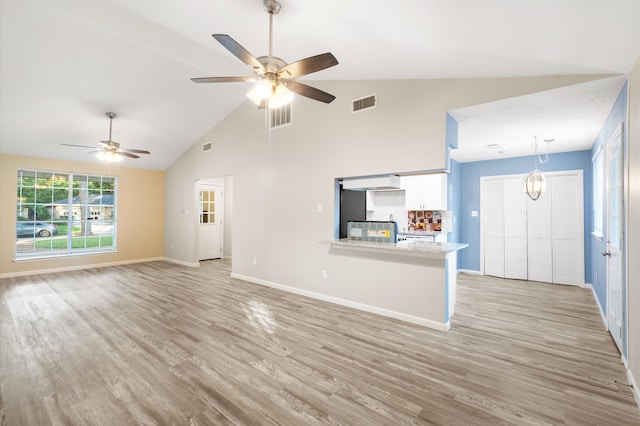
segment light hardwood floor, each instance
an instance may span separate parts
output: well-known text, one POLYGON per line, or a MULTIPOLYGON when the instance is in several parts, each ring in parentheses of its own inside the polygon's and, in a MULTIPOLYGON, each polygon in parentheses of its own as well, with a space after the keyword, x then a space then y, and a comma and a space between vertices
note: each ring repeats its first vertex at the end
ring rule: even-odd
POLYGON ((208 261, 200 268, 188 268, 164 262, 157 262, 6 279, 0 281, 0 421, 2 425, 256 424, 311 425, 315 424, 376 425, 428 424, 453 425, 533 425, 556 424, 591 425, 640 425, 640 415, 614 345, 604 329, 590 290, 573 287, 460 275, 458 301, 450 332, 440 332, 229 278, 229 261, 208 261))

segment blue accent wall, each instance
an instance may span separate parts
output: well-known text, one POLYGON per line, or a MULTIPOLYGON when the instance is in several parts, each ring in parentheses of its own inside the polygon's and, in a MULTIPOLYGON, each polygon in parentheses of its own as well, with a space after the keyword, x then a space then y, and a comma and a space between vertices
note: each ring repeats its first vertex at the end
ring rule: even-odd
MULTIPOLYGON (((600 254, 606 251, 606 243, 602 239, 598 238, 591 234, 591 230, 593 225, 591 220, 589 226, 590 251, 588 255, 588 264, 592 278, 591 284, 592 284, 602 311, 606 316, 607 308, 606 273, 606 258, 600 254)), ((626 134, 627 128, 627 103, 628 83, 625 83, 608 116, 590 152, 592 157, 607 143, 622 122, 624 127, 623 135, 625 145, 627 142, 626 134)), ((623 286, 623 314, 626 319, 626 286, 623 286)), ((622 331, 626 334, 623 339, 623 352, 627 355, 627 345, 626 328, 622 331)), ((603 199, 603 204, 602 209, 606 208, 605 204, 606 200, 603 199)), ((590 212, 592 208, 590 204, 589 208, 590 212)), ((622 324, 626 324, 625 320, 622 324)))
MULTIPOLYGON (((459 163, 459 189, 460 193, 459 212, 454 211, 460 224, 460 233, 457 242, 469 243, 469 247, 459 252, 459 269, 480 271, 480 177, 485 176, 492 176, 527 173, 533 168, 534 160, 533 156, 506 159, 463 163, 459 163), (478 211, 478 216, 472 217, 471 211, 478 211)), ((565 153, 550 154, 548 162, 538 167, 543 172, 574 170, 583 170, 585 225, 585 280, 588 284, 591 280, 590 255, 591 251, 592 191, 591 151, 578 151, 565 153)))
MULTIPOLYGON (((460 163, 454 160, 451 160, 450 165, 450 171, 448 179, 447 209, 452 212, 452 216, 453 223, 451 232, 448 236, 448 241, 453 242, 461 242, 461 219, 460 215, 461 207, 461 183, 460 185, 461 170, 460 163)), ((460 251, 458 251, 458 263, 460 259, 460 251)))

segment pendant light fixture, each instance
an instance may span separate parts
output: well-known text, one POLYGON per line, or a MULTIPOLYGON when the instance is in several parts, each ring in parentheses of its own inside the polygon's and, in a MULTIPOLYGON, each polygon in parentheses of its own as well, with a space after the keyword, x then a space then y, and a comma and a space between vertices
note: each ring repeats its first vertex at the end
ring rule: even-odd
POLYGON ((528 196, 534 201, 538 200, 546 191, 546 180, 543 174, 538 168, 538 164, 545 164, 548 160, 548 151, 549 143, 555 139, 545 139, 547 146, 544 160, 540 157, 537 139, 534 135, 534 169, 528 173, 525 180, 524 189, 528 196))

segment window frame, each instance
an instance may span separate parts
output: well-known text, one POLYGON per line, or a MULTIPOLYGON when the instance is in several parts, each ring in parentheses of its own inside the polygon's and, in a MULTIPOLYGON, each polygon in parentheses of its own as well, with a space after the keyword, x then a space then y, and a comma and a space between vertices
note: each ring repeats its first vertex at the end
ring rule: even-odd
POLYGON ((17 168, 16 195, 15 243, 14 254, 16 261, 60 257, 66 257, 117 252, 117 203, 118 177, 89 173, 56 171, 26 168, 17 168), (44 226, 47 230, 41 235, 37 235, 36 231, 44 226), (27 232, 18 233, 26 228, 27 232))

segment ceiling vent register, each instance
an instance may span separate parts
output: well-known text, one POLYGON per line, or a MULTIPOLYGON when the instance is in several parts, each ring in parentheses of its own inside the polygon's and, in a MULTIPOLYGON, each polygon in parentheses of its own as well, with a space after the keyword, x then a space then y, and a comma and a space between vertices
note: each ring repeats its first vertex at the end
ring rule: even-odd
POLYGON ((280 127, 288 125, 292 123, 292 104, 290 103, 282 106, 276 109, 270 109, 270 127, 271 129, 280 127))
POLYGON ((371 108, 375 108, 377 104, 376 94, 361 98, 357 99, 352 102, 352 112, 356 112, 371 108))
POLYGON ((203 151, 210 151, 212 148, 212 142, 205 142, 202 147, 203 151))

